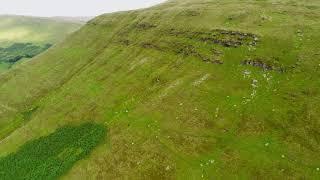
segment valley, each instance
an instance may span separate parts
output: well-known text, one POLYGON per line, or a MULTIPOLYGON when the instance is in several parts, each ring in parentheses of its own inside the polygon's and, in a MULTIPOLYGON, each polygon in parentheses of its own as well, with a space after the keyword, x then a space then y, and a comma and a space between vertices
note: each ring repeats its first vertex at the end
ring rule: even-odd
MULTIPOLYGON (((316 0, 170 0, 150 8, 103 14, 93 19, 42 53, 0 75, 0 179, 10 179, 15 175, 21 179, 299 179, 320 179, 320 173, 320 104, 320 58, 319 54, 320 26, 320 3, 316 0)), ((41 43, 53 43, 58 41, 45 40, 41 43)), ((44 48, 43 44, 36 47, 32 44, 33 49, 44 48)))

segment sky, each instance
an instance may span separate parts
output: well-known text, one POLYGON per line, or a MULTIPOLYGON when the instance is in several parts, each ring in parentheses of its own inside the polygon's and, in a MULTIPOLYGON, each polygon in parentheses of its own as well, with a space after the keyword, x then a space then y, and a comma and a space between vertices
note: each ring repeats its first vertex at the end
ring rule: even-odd
POLYGON ((39 16, 47 17, 54 16, 96 16, 105 13, 119 11, 136 9, 148 7, 166 1, 164 0, 0 0, 0 14, 39 16))

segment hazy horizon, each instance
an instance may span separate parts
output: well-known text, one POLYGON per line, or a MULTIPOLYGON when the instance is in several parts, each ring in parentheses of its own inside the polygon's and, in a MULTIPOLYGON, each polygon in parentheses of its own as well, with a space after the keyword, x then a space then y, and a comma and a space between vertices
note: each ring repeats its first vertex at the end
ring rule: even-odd
POLYGON ((160 3, 166 0, 136 0, 133 2, 129 0, 115 0, 111 1, 93 0, 70 0, 66 1, 62 0, 45 0, 47 1, 39 0, 30 0, 26 1, 16 0, 2 0, 0 8, 0 15, 19 15, 28 16, 51 17, 59 16, 76 17, 91 17, 106 13, 144 8, 152 6, 160 3))

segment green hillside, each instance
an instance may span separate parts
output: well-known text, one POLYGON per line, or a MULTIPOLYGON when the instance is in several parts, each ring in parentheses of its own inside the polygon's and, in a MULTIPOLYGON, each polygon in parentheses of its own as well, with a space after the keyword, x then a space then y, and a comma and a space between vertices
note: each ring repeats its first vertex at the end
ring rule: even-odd
POLYGON ((79 20, 80 21, 72 20, 66 21, 62 19, 50 18, 29 17, 25 16, 18 16, 0 15, 0 73, 3 72, 15 64, 15 62, 19 61, 26 58, 31 58, 37 55, 42 52, 48 48, 53 44, 63 39, 69 34, 79 29, 83 22, 79 20))
POLYGON ((102 15, 88 22, 85 26, 58 45, 29 61, 14 67, 0 76, 0 179, 8 178, 13 173, 20 179, 50 179, 62 174, 61 179, 320 179, 320 80, 320 56, 319 52, 320 28, 320 2, 315 0, 173 0, 148 9, 102 15), (39 155, 44 161, 40 162, 29 154, 39 155), (70 145, 58 140, 64 137, 70 145), (25 162, 33 162, 29 169, 25 162), (15 169, 11 159, 17 164, 15 169), (56 150, 49 147, 59 146, 56 150))

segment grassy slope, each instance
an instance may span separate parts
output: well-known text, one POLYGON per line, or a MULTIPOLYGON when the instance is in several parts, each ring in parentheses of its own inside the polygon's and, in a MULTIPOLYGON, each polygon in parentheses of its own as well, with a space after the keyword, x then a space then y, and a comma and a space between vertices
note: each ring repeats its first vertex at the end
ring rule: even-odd
POLYGON ((103 15, 91 21, 79 31, 69 37, 62 43, 31 61, 14 68, 0 77, 0 124, 1 130, 0 155, 4 156, 15 151, 27 141, 51 133, 56 129, 67 124, 76 124, 93 121, 103 124, 108 127, 108 142, 95 149, 88 159, 79 161, 64 178, 120 178, 131 177, 131 179, 184 179, 219 178, 262 179, 299 178, 316 179, 320 178, 320 156, 319 141, 320 115, 319 52, 319 2, 315 0, 294 1, 260 0, 226 0, 222 2, 213 0, 168 1, 170 2, 146 10, 126 12, 103 15), (171 27, 183 32, 185 30, 206 32, 213 28, 236 30, 257 34, 260 40, 254 50, 245 45, 234 49, 184 38, 185 34, 174 36, 166 33, 171 27), (190 44, 205 52, 214 47, 223 53, 220 58, 225 64, 204 63, 199 57, 175 52, 181 44, 190 44), (279 63, 286 71, 264 71, 259 68, 241 65, 242 60, 256 57, 260 58, 265 62, 279 63), (138 26, 137 24, 150 24, 156 27, 138 26), (244 76, 244 71, 251 72, 250 76, 244 76), (140 44, 149 44, 149 48, 140 44))

